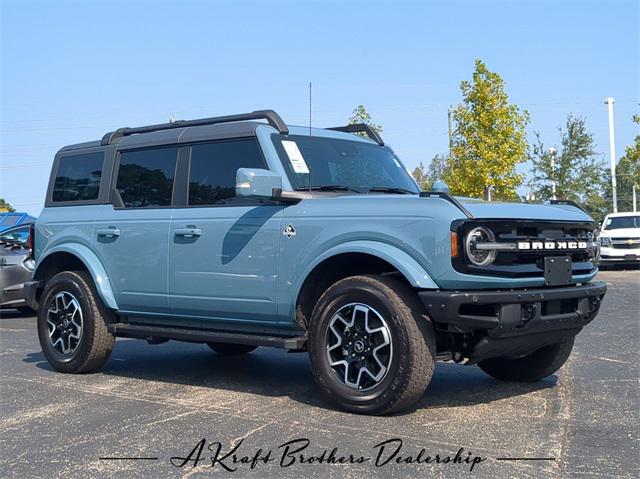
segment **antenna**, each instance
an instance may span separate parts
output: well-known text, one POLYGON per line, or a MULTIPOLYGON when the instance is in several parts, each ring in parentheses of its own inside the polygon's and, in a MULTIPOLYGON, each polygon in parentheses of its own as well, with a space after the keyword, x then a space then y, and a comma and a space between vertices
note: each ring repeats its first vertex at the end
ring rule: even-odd
MULTIPOLYGON (((309 82, 309 136, 312 136, 312 82, 309 82)), ((308 172, 308 183, 309 193, 313 192, 312 191, 311 173, 311 169, 308 165, 309 174, 308 172)))
POLYGON ((309 136, 313 135, 312 134, 312 86, 312 82, 309 82, 309 136))

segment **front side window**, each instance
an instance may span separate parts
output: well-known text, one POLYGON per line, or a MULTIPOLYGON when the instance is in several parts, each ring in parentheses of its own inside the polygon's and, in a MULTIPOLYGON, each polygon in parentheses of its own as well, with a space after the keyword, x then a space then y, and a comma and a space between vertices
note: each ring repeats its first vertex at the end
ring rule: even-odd
POLYGON ((223 204, 227 203, 235 197, 236 172, 240 168, 266 168, 261 153, 255 139, 247 139, 192 145, 189 181, 189 192, 188 197, 189 205, 198 206, 223 204))
POLYGON ((419 189, 409 174, 390 148, 370 143, 324 137, 293 135, 288 136, 274 135, 273 141, 294 189, 304 189, 310 186, 318 188, 336 186, 365 192, 388 189, 406 190, 406 192, 418 193, 419 189))
POLYGON ((125 207, 138 207, 136 208, 170 206, 171 204, 178 151, 178 147, 167 147, 123 152, 121 155, 116 186, 125 207))
POLYGON ((93 200, 98 198, 100 184, 104 157, 104 153, 93 153, 61 157, 59 161, 53 188, 52 197, 53 202, 93 200))

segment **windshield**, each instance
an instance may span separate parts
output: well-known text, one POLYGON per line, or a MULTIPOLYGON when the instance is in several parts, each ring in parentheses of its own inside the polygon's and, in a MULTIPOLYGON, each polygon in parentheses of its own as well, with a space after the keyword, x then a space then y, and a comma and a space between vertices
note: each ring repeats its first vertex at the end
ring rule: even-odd
POLYGON ((0 241, 5 242, 15 242, 23 244, 27 243, 29 235, 29 227, 16 228, 0 233, 0 241))
POLYGON ((280 135, 273 138, 274 145, 281 159, 291 183, 294 189, 305 189, 309 187, 310 175, 312 189, 345 190, 363 192, 375 191, 397 193, 419 193, 419 188, 390 148, 369 143, 331 138, 296 135, 284 136, 280 135))
POLYGON ((620 217, 611 217, 606 220, 604 227, 605 230, 621 229, 626 228, 640 228, 640 216, 622 216, 620 217))

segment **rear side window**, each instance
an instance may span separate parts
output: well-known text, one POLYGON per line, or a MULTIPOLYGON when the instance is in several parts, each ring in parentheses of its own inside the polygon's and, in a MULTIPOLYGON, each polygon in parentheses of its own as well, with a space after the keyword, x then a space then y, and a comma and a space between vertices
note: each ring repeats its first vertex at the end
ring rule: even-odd
POLYGON ((125 207, 159 207, 171 205, 178 150, 177 146, 168 148, 159 148, 131 151, 121 153, 116 187, 121 197, 125 207))
POLYGON ((251 139, 192 145, 189 181, 189 205, 211 205, 227 203, 235 197, 235 187, 236 173, 239 168, 265 168, 265 164, 258 146, 256 140, 251 139))
POLYGON ((104 158, 104 154, 100 152, 93 153, 61 157, 59 161, 53 188, 52 197, 52 202, 94 200, 98 198, 100 182, 101 178, 104 158))

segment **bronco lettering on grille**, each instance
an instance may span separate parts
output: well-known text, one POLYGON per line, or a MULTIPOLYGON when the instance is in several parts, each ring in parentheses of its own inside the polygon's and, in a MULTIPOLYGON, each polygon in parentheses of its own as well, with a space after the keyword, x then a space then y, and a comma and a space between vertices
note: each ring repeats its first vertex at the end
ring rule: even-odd
POLYGON ((550 241, 546 240, 544 241, 517 241, 517 250, 587 250, 587 241, 562 241, 556 240, 550 241))

